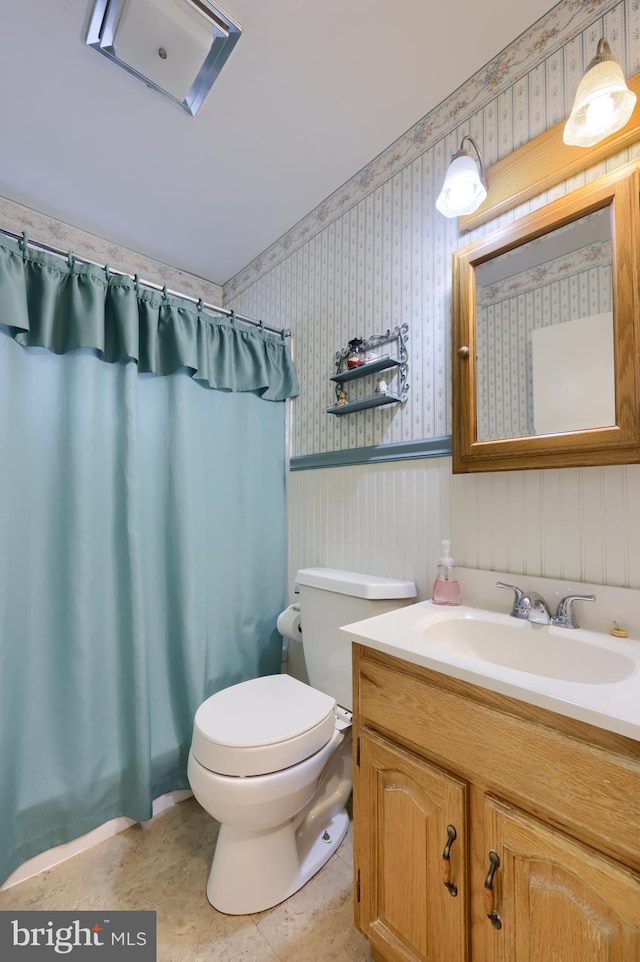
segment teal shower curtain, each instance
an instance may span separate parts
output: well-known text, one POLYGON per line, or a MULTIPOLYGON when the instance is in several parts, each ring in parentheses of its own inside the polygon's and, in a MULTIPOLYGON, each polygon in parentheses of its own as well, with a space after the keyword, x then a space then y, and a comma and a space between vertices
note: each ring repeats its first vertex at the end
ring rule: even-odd
POLYGON ((139 821, 150 817, 152 799, 166 791, 187 787, 186 764, 194 710, 211 692, 251 676, 278 671, 281 651, 274 621, 285 599, 285 398, 296 393, 295 373, 282 337, 210 316, 180 300, 137 289, 135 282, 9 242, 0 243, 0 783, 0 881, 26 859, 123 814, 139 821))

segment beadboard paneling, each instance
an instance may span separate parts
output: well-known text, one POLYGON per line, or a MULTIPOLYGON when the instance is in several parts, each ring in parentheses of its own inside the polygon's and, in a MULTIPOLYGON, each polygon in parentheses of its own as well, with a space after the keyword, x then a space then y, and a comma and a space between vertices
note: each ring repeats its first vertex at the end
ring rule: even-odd
POLYGON ((442 537, 451 537, 454 560, 462 566, 574 581, 640 588, 640 468, 636 465, 452 476, 449 457, 295 472, 289 477, 289 582, 291 586, 299 567, 321 565, 414 580, 421 600, 430 596, 442 537))

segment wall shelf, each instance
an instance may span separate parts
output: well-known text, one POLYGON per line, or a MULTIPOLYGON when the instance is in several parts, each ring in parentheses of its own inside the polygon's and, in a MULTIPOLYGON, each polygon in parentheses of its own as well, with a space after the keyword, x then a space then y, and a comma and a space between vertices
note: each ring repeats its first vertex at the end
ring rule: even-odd
POLYGON ((332 375, 330 379, 335 382, 341 383, 360 378, 367 375, 398 367, 402 363, 399 358, 390 355, 386 355, 374 360, 366 362, 358 367, 350 368, 341 373, 332 375))
POLYGON ((408 355, 406 344, 408 333, 408 325, 404 324, 379 335, 374 335, 366 339, 355 339, 335 354, 336 372, 329 378, 335 385, 336 403, 326 409, 326 413, 338 416, 384 405, 403 403, 407 400, 407 369, 408 355), (349 400, 344 385, 386 371, 391 371, 396 382, 395 389, 391 390, 385 386, 374 393, 363 393, 349 400), (362 358, 364 362, 350 368, 347 361, 355 356, 362 358), (391 352, 380 353, 386 345, 394 345, 391 352))
POLYGON ((401 396, 386 392, 381 392, 364 396, 356 400, 340 405, 335 405, 326 409, 328 413, 340 416, 360 410, 376 407, 392 403, 399 403, 403 400, 401 396))

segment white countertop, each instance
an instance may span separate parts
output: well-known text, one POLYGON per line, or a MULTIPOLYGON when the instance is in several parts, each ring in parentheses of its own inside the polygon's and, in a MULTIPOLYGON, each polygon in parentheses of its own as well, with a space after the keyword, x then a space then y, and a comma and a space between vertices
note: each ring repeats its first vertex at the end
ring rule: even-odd
POLYGON ((414 664, 640 741, 640 639, 619 639, 601 632, 536 625, 513 618, 506 614, 466 606, 444 607, 425 601, 345 626, 341 630, 350 640, 414 664), (482 622, 489 636, 492 630, 509 638, 513 629, 513 637, 520 646, 544 644, 546 648, 557 645, 559 664, 568 650, 580 675, 580 646, 585 645, 585 655, 603 656, 603 667, 621 655, 620 663, 625 665, 626 677, 604 683, 566 680, 509 667, 479 656, 466 643, 441 645, 426 639, 437 630, 437 623, 449 622, 448 635, 452 634, 452 619, 460 629, 460 637, 464 638, 465 622, 482 622))

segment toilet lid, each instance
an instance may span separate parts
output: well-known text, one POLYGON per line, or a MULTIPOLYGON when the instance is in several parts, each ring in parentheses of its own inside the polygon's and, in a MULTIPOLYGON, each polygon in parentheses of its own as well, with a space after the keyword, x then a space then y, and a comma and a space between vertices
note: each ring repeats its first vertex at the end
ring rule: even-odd
POLYGON ((202 766, 216 773, 238 776, 259 775, 282 770, 311 756, 327 743, 335 729, 335 699, 284 673, 249 680, 227 688, 213 695, 200 705, 195 715, 192 748, 193 755, 202 766))

